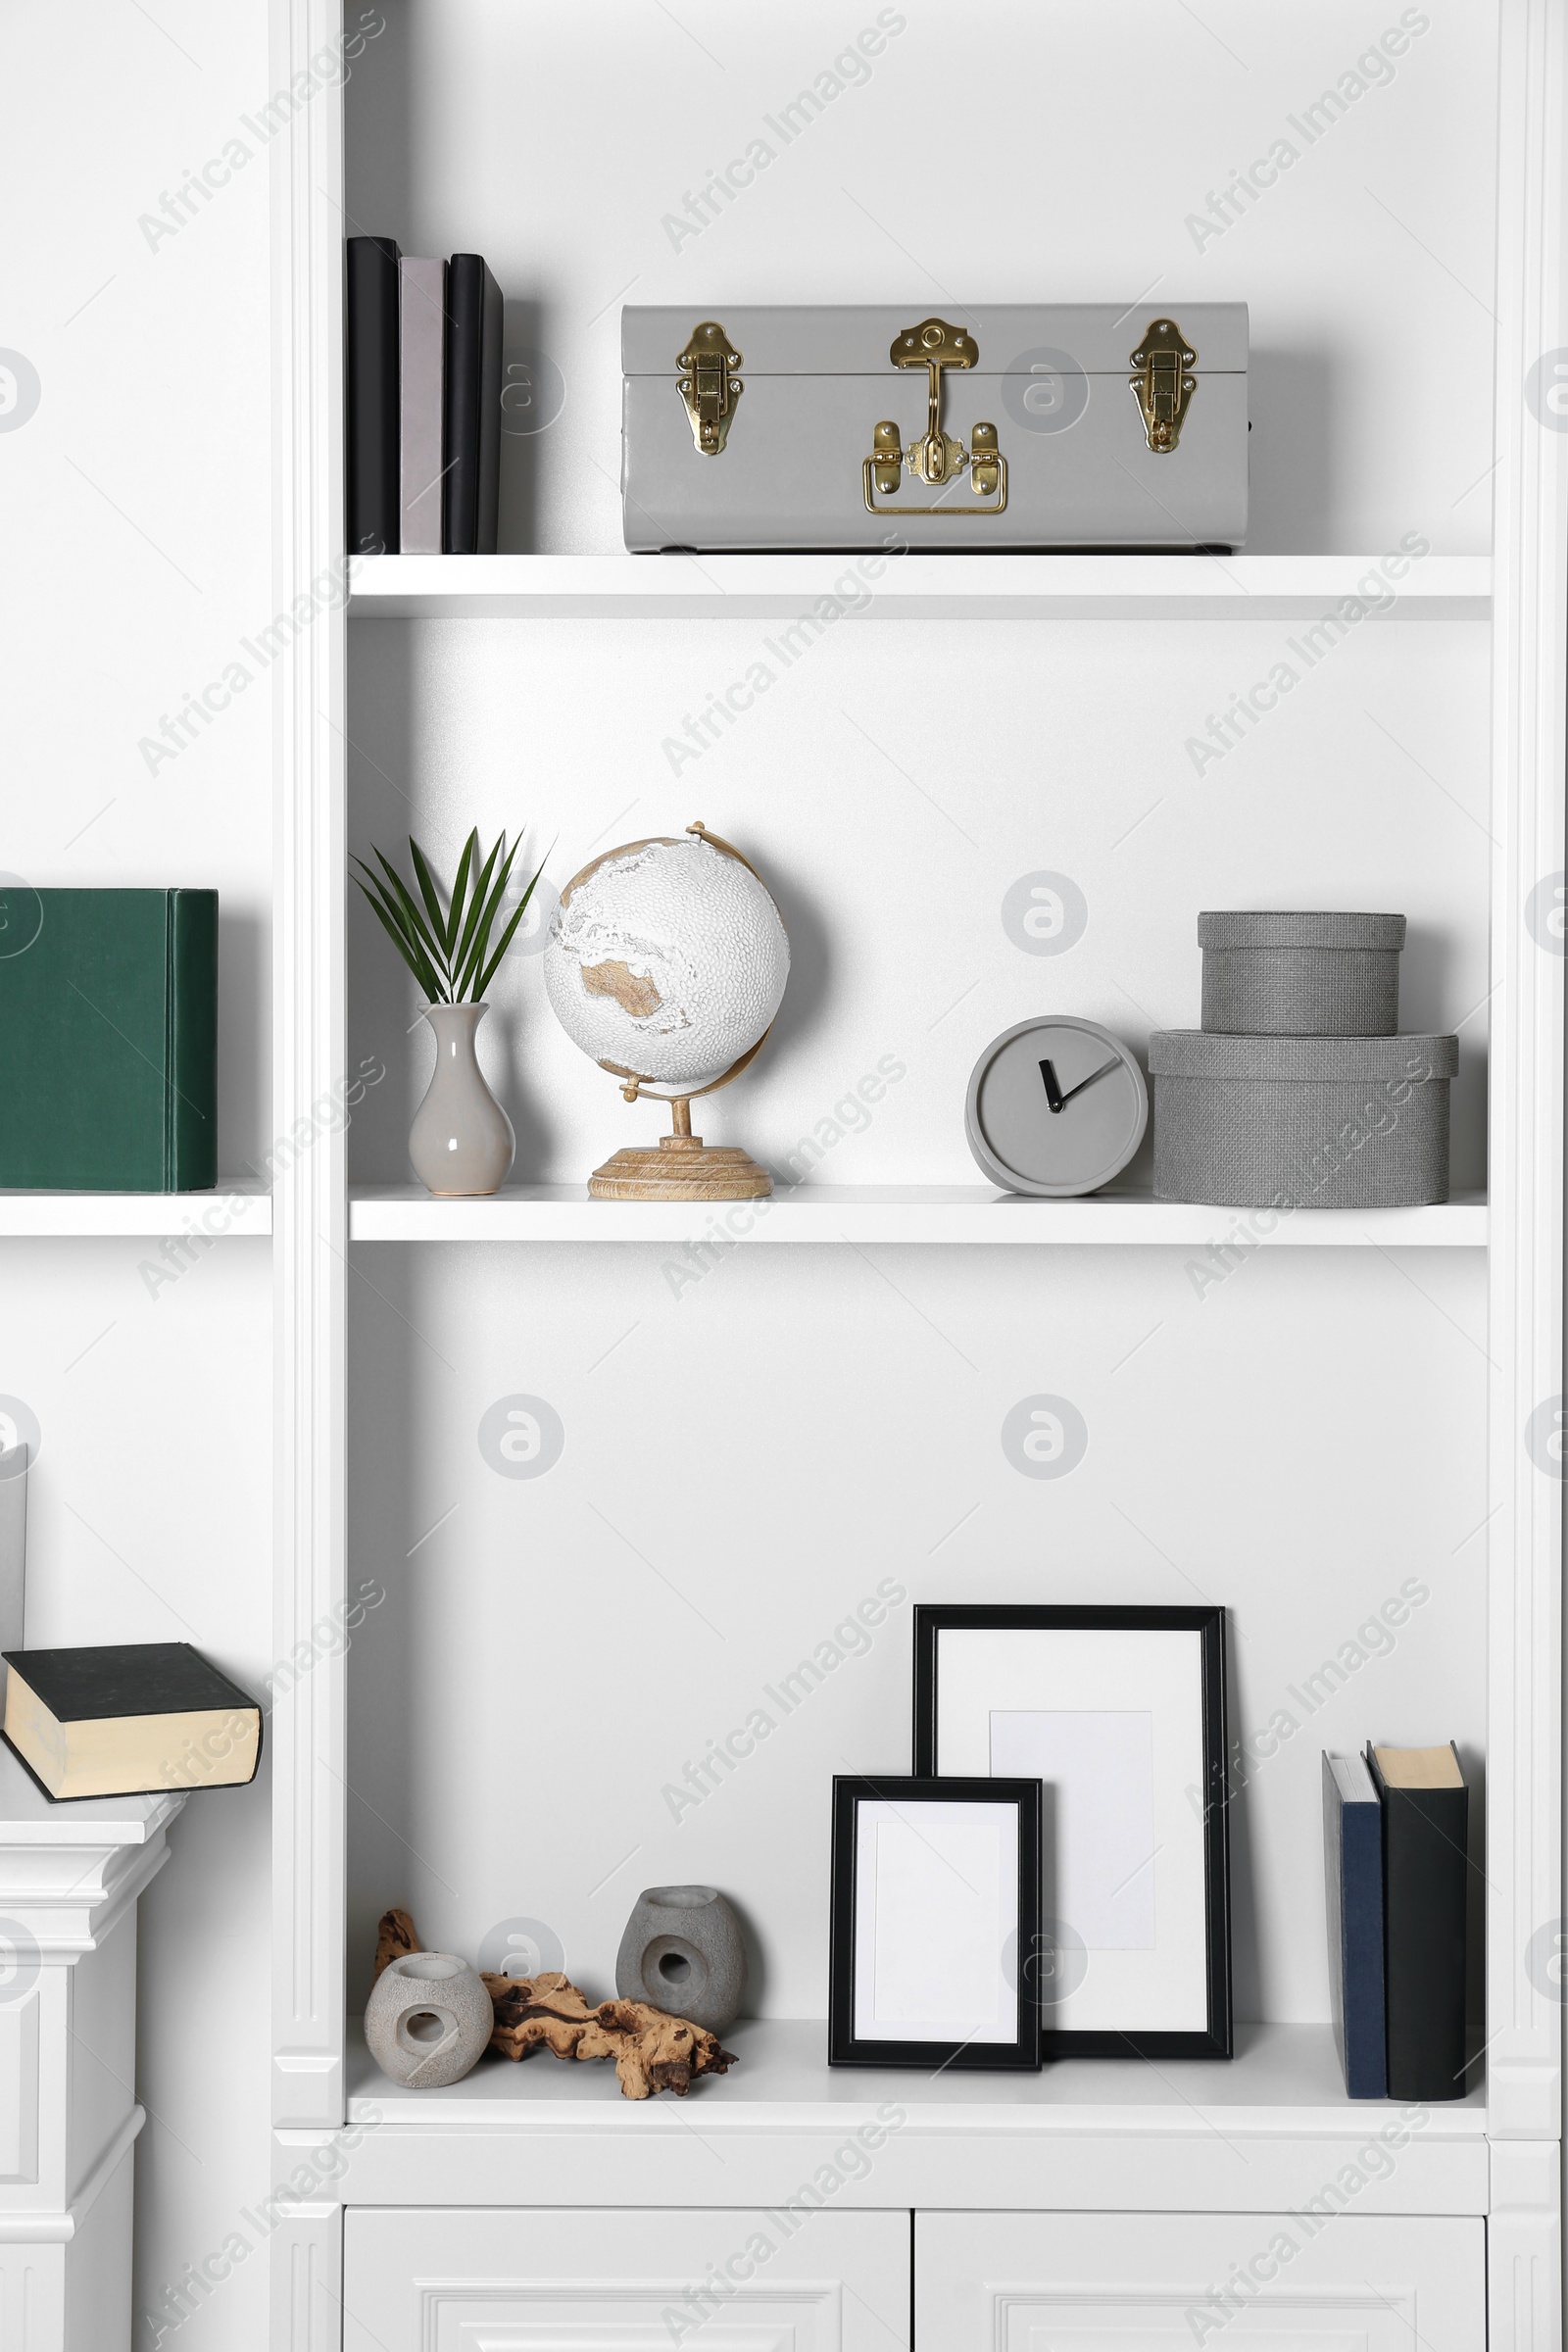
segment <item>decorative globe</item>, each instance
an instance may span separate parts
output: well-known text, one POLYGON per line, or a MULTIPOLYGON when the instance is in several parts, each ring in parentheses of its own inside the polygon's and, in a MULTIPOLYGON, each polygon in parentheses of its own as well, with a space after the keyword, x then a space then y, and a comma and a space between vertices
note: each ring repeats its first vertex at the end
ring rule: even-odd
POLYGON ((547 990, 555 1012, 573 1041, 604 1067, 683 1094, 710 1085, 759 1043, 774 1019, 788 977, 789 948, 783 922, 768 891, 740 856, 696 832, 685 837, 651 839, 610 851, 584 868, 563 891, 543 958, 547 990))

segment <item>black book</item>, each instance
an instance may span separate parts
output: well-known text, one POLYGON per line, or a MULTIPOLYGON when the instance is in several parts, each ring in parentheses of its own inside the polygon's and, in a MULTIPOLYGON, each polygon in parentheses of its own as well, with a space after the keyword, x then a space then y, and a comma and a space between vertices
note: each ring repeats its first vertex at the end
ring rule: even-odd
POLYGON ((1367 1760, 1382 1806, 1385 1979, 1388 2096, 1411 2103, 1454 2099, 1465 2095, 1465 2013, 1468 1795, 1452 1744, 1421 1750, 1369 1746, 1367 1760))
POLYGON ((481 255, 454 254, 448 272, 448 316, 445 375, 443 551, 452 555, 497 552, 504 307, 500 287, 481 255))
POLYGON ((1381 2098, 1387 2094, 1383 1900, 1382 1807, 1363 1757, 1324 1752, 1322 1760, 1331 2010, 1334 2033, 1348 2097, 1381 2098))
POLYGON ((254 1779, 261 1752, 262 1716, 259 1704, 187 1642, 6 1651, 4 1740, 49 1797, 58 1800, 243 1785, 254 1779))
POLYGON ((391 238, 361 236, 347 240, 347 543, 350 554, 397 553, 400 547, 399 247, 391 238))

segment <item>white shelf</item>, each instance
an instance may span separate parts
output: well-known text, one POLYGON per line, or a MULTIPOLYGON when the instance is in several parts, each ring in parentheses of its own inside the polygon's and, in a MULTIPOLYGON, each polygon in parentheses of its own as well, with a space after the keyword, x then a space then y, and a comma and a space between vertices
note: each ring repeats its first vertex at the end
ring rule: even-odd
POLYGON ((46 1192, 0 1190, 0 1238, 130 1238, 192 1235, 211 1239, 269 1236, 272 1229, 271 1198, 264 1181, 246 1178, 220 1180, 214 1190, 182 1193, 46 1192))
POLYGON ((50 1800, 11 1749, 0 1745, 0 1852, 16 1848, 116 1847, 149 1844, 183 1807, 185 1790, 155 1791, 122 1796, 62 1801, 50 1800))
MULTIPOLYGON (((808 612, 856 564, 854 552, 831 554, 605 556, 368 557, 353 561, 350 618, 792 617, 808 612)), ((975 618, 1041 615, 1185 618, 1244 617, 1250 607, 1264 607, 1270 620, 1320 613, 1355 591, 1377 559, 1348 556, 1273 557, 1172 555, 909 555, 890 560, 860 612, 862 617, 975 618)), ((1428 558, 1411 565, 1382 616, 1485 617, 1490 609, 1492 566, 1489 558, 1428 558)))
MULTIPOLYGON (((541 2051, 518 2063, 488 2054, 462 2082, 411 2093, 380 2074, 353 2023, 348 2043, 348 2124, 364 2132, 353 2166, 355 2202, 530 2202, 526 2180, 550 2180, 552 2202, 770 2203, 788 2194, 850 2132, 890 2106, 903 2114, 866 2179, 837 2192, 836 2203, 1129 2208, 1264 2209, 1313 2194, 1350 2149, 1399 2117, 1396 2103, 1348 2100, 1328 2026, 1239 2025, 1234 2061, 1066 2060, 1030 2075, 829 2069, 821 2020, 741 2021, 722 2037, 740 2062, 726 2077, 698 2082, 685 2099, 624 2100, 611 2064, 559 2061, 541 2051)), ((1487 2210, 1486 2092, 1479 2086, 1461 2100, 1429 2107, 1396 2159, 1397 2210, 1458 2212, 1487 2210)))
POLYGON ((438 1199, 411 1186, 354 1188, 350 1200, 350 1237, 357 1240, 653 1243, 666 1246, 705 1241, 834 1245, 1102 1245, 1202 1247, 1225 1240, 1239 1226, 1263 1247, 1382 1248, 1485 1248, 1489 1213, 1484 1198, 1466 1196, 1442 1205, 1369 1211, 1300 1210, 1255 1238, 1242 1210, 1153 1200, 1150 1196, 1114 1192, 1064 1201, 1025 1200, 983 1186, 858 1188, 810 1185, 760 1202, 612 1202, 590 1200, 584 1186, 516 1185, 483 1199, 438 1199))

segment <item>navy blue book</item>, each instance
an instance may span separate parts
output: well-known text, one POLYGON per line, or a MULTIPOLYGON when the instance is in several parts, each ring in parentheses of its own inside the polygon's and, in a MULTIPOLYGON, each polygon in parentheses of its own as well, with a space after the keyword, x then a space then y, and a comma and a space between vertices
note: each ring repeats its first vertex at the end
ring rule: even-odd
POLYGON ((1323 1790, 1328 1936, 1333 2028, 1348 2097, 1381 2098, 1387 2095, 1382 1830, 1382 1809, 1370 1771, 1362 1756, 1323 1753, 1323 1790))

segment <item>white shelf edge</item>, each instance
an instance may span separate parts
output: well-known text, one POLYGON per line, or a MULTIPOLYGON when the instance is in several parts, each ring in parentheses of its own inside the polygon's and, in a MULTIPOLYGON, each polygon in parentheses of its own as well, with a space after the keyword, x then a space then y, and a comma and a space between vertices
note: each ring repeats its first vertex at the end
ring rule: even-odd
MULTIPOLYGON (((732 2077, 701 2085, 685 2111, 698 2105, 704 2132, 721 2136, 845 2121, 893 2095, 909 2113, 906 2129, 944 2133, 965 2127, 1030 2136, 1079 2133, 1090 2129, 1138 2135, 1208 2129, 1236 2136, 1340 2136, 1398 2113, 1398 2103, 1350 2100, 1344 2090, 1329 2026, 1237 2025, 1237 2056, 1229 2061, 1050 2060, 1039 2073, 956 2075, 827 2066, 824 2020, 739 2020, 723 2036, 741 2060, 732 2077)), ((349 2120, 384 2136, 413 2131, 627 2133, 651 2135, 686 2127, 672 2101, 627 2102, 619 2095, 612 2067, 552 2060, 542 2051, 517 2064, 486 2057, 460 2082, 432 2091, 409 2091, 383 2077, 364 2044, 362 2021, 349 2020, 349 2120)), ((1423 2133, 1435 2140, 1482 2141, 1488 2127, 1485 2086, 1477 2083, 1463 2098, 1432 2107, 1423 2133)))
MULTIPOLYGON (((1051 613, 1133 617, 1243 618, 1250 605, 1265 606, 1272 619, 1288 609, 1322 612, 1355 592, 1379 560, 1369 556, 906 555, 892 560, 875 579, 856 575, 857 554, 361 557, 351 564, 350 618, 647 617, 799 616, 850 576, 841 598, 864 617, 987 617, 1051 613)), ((1493 563, 1486 557, 1429 557, 1410 565, 1378 616, 1484 617, 1490 610, 1493 563)))
POLYGON ((271 1196, 264 1180, 220 1178, 211 1191, 168 1193, 0 1191, 0 1238, 154 1238, 188 1235, 211 1239, 270 1237, 272 1229, 271 1196))
POLYGON ((1440 1205, 1368 1211, 1301 1210, 1264 1226, 1263 1213, 1154 1200, 1147 1196, 1107 1195, 1058 1201, 1023 1200, 982 1186, 859 1188, 809 1186, 759 1202, 609 1202, 590 1200, 583 1186, 517 1185, 482 1199, 434 1199, 416 1186, 351 1188, 348 1231, 352 1240, 683 1244, 708 1243, 721 1248, 752 1243, 837 1245, 1162 1246, 1191 1248, 1486 1248, 1489 1212, 1485 1199, 1467 1197, 1440 1205))

